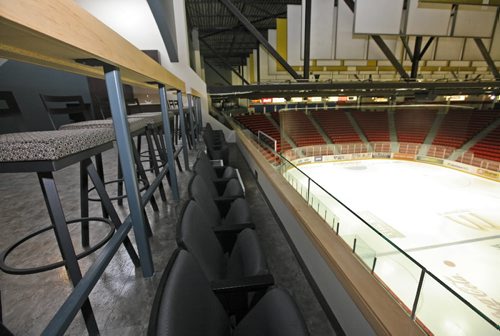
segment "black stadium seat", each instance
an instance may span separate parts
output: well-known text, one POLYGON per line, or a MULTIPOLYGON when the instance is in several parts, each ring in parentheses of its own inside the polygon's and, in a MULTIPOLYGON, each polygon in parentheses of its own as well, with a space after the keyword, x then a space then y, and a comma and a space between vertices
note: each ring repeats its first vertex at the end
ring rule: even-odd
POLYGON ((216 174, 209 161, 208 162, 200 159, 197 159, 193 166, 194 172, 202 177, 210 190, 213 197, 244 197, 244 192, 237 178, 218 178, 216 174))
POLYGON ((148 335, 153 336, 231 336, 263 335, 276 336, 296 336, 309 335, 300 312, 292 298, 283 290, 274 288, 267 292, 235 327, 231 327, 230 319, 220 302, 212 290, 209 283, 195 259, 187 251, 177 249, 171 258, 163 275, 155 297, 148 330, 148 335))
POLYGON ((203 136, 204 141, 207 148, 207 152, 210 159, 215 160, 223 160, 226 164, 229 160, 229 149, 227 144, 223 133, 219 131, 214 131, 209 123, 207 123, 203 136))
POLYGON ((209 281, 214 281, 226 279, 238 279, 265 274, 269 274, 266 262, 255 231, 248 228, 238 232, 233 232, 236 237, 233 246, 229 247, 227 255, 212 229, 213 225, 204 214, 200 206, 194 201, 190 199, 184 208, 177 226, 177 244, 182 248, 187 250, 196 258, 209 281))
POLYGON ((211 223, 216 223, 216 225, 248 225, 253 228, 251 222, 250 209, 247 202, 244 198, 220 198, 214 199, 206 183, 200 175, 194 175, 189 183, 188 189, 190 198, 195 200, 199 204, 203 205, 203 210, 206 216, 208 216, 211 223))
POLYGON ((225 179, 230 178, 237 177, 236 171, 233 167, 229 166, 214 166, 207 155, 204 151, 200 151, 198 154, 197 159, 208 164, 209 164, 212 169, 213 173, 212 175, 213 179, 225 179))

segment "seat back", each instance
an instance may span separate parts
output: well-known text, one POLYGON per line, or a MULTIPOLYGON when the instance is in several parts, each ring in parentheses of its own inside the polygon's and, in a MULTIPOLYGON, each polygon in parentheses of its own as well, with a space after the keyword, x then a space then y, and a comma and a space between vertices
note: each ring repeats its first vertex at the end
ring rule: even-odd
POLYGON ((209 281, 218 280, 224 278, 226 271, 226 260, 221 246, 217 238, 212 229, 213 223, 209 222, 208 218, 198 204, 194 200, 190 200, 184 207, 177 225, 177 242, 178 246, 187 250, 195 257, 206 276, 209 281))
POLYGON ((14 116, 19 115, 22 113, 21 112, 18 105, 16 100, 12 92, 8 91, 0 91, 0 118, 3 117, 14 116))
POLYGON ((244 198, 237 198, 231 203, 230 207, 225 216, 223 220, 224 224, 231 224, 248 223, 252 222, 251 214, 250 213, 250 209, 247 202, 244 198))
POLYGON ((60 115, 66 115, 72 120, 76 122, 94 119, 90 110, 86 105, 83 100, 82 96, 56 96, 46 95, 40 94, 41 99, 44 106, 48 114, 51 123, 54 129, 57 129, 59 125, 56 121, 55 116, 60 115))
POLYGON ((15 336, 3 325, 4 324, 0 322, 0 335, 5 336, 15 336))
MULTIPOLYGON (((198 158, 193 166, 193 170, 204 179, 211 193, 214 198, 219 196, 219 192, 218 191, 215 182, 218 178, 209 160, 205 160, 198 158)), ((220 196, 231 197, 244 197, 244 193, 242 188, 238 181, 235 177, 234 179, 227 181, 223 194, 220 196)))
MULTIPOLYGON (((198 159, 203 161, 211 167, 214 172, 214 175, 217 177, 216 169, 212 164, 209 157, 208 156, 204 151, 200 151, 197 158, 198 159)), ((227 178, 238 177, 234 168, 229 166, 223 166, 224 168, 223 174, 219 177, 226 178, 227 178)))
POLYGON ((222 196, 225 197, 245 197, 244 192, 242 187, 238 179, 234 178, 232 178, 227 182, 222 196))
POLYGON ((1 128, 4 130, 1 132, 12 132, 19 131, 23 130, 22 123, 23 125, 23 119, 22 114, 13 93, 9 91, 0 91, 0 119, 2 119, 2 125, 9 124, 9 130, 1 128))
POLYGON ((204 152, 202 151, 198 156, 198 157, 194 164, 193 168, 198 174, 203 175, 202 172, 210 179, 208 180, 214 180, 218 179, 218 177, 208 158, 204 152))
POLYGON ((229 258, 228 261, 226 273, 226 278, 231 279, 237 279, 245 277, 259 275, 268 273, 268 269, 266 261, 255 231, 251 229, 245 229, 239 233, 229 258))
POLYGON ((126 98, 125 101, 127 112, 128 115, 140 113, 142 113, 142 108, 137 98, 126 98))
POLYGON ((233 336, 247 336, 262 335, 285 336, 305 336, 309 335, 307 328, 301 313, 292 297, 285 291, 279 288, 273 288, 265 294, 255 306, 248 313, 236 327, 233 332, 233 336))
POLYGON ((221 216, 218 208, 214 200, 211 192, 209 188, 203 178, 199 175, 194 175, 191 179, 188 188, 190 198, 194 199, 198 204, 202 204, 205 215, 209 217, 209 222, 214 224, 219 225, 221 221, 221 216))
POLYGON ((163 274, 155 296, 148 329, 148 335, 153 336, 187 336, 191 335, 222 336, 230 336, 229 320, 223 307, 212 291, 207 280, 194 257, 184 250, 177 249, 172 256, 163 274))

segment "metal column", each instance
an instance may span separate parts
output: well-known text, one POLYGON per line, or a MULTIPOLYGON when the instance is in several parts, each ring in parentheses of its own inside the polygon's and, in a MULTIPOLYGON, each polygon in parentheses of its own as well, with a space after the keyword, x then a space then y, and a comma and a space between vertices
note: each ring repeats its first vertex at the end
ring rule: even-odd
POLYGON ((171 187, 173 195, 174 200, 178 201, 180 199, 178 186, 175 165, 175 159, 173 149, 173 145, 172 136, 169 119, 168 112, 167 95, 165 87, 163 84, 158 84, 159 90, 161 108, 163 125, 164 140, 166 145, 167 157, 167 161, 170 178, 171 187))
POLYGON ((150 277, 154 274, 154 269, 150 247, 143 214, 142 202, 138 188, 137 174, 134 165, 134 159, 132 149, 132 140, 130 134, 119 69, 113 66, 108 65, 104 66, 106 86, 110 104, 117 145, 120 159, 120 165, 122 169, 127 194, 127 198, 140 260, 144 277, 150 277))
POLYGON ((411 71, 410 78, 414 80, 417 79, 419 62, 421 58, 421 50, 422 36, 416 36, 413 54, 411 71))
POLYGON ((303 78, 306 80, 310 79, 309 78, 309 73, 310 53, 310 42, 311 20, 311 14, 312 8, 311 10, 312 3, 311 5, 311 0, 306 0, 305 3, 305 25, 304 32, 305 30, 304 37, 304 71, 303 78))
POLYGON ((178 106, 178 110, 181 129, 182 142, 183 142, 182 146, 183 154, 184 158, 185 168, 188 172, 190 169, 189 165, 188 150, 188 145, 185 120, 183 108, 182 91, 178 90, 177 92, 178 106))
POLYGON ((189 118, 189 122, 190 132, 193 146, 193 150, 194 148, 196 151, 196 146, 194 128, 194 121, 193 104, 192 100, 193 98, 191 94, 189 92, 187 95, 188 104, 189 118))

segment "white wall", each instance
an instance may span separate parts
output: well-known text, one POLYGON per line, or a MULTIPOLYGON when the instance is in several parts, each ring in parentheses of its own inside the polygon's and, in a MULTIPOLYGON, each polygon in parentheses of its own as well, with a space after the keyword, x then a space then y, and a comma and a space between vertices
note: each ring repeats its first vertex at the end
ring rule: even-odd
POLYGON ((148 4, 145 0, 75 0, 77 3, 94 16, 122 36, 139 49, 144 50, 150 49, 159 51, 161 59, 161 65, 185 82, 187 93, 193 89, 202 94, 202 110, 204 114, 208 113, 207 93, 206 84, 190 66, 189 59, 189 52, 188 35, 184 2, 183 0, 174 0, 174 7, 176 22, 176 34, 178 49, 179 62, 174 63, 170 62, 167 51, 148 4))

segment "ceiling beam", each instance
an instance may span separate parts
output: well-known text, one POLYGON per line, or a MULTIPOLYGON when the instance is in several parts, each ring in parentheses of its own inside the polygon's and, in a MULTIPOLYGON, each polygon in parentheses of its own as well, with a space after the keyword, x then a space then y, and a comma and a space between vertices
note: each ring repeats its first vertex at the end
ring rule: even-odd
MULTIPOLYGON (((201 37, 204 38, 212 36, 234 30, 241 27, 244 27, 242 23, 237 25, 230 28, 226 28, 205 34, 201 37)), ((281 12, 276 14, 260 18, 261 19, 252 20, 251 22, 252 24, 257 23, 271 19, 274 19, 281 16, 286 15, 286 10, 285 12, 281 12)))
POLYGON ((222 62, 223 65, 229 69, 234 73, 241 79, 242 79, 243 83, 249 85, 250 83, 238 72, 233 68, 231 64, 230 64, 211 47, 205 40, 200 38, 199 41, 205 45, 217 58, 218 59, 222 62))
POLYGON ((321 91, 336 91, 343 92, 340 90, 359 90, 368 94, 370 90, 392 90, 399 89, 400 92, 415 90, 421 90, 452 89, 458 92, 462 89, 476 89, 489 94, 494 94, 500 92, 500 86, 498 82, 492 81, 484 82, 464 81, 458 82, 454 81, 446 82, 439 81, 431 82, 383 82, 364 82, 353 81, 349 82, 336 82, 326 83, 322 82, 302 83, 293 83, 237 86, 225 87, 208 87, 209 93, 221 94, 224 93, 239 93, 251 91, 258 92, 263 92, 270 91, 274 92, 283 91, 293 95, 301 91, 305 92, 314 90, 321 91))
POLYGON ((496 67, 495 63, 491 57, 481 38, 474 38, 474 40, 482 55, 487 64, 490 71, 493 75, 496 80, 496 81, 500 81, 500 74, 497 68, 496 67))
POLYGON ((436 38, 433 36, 431 36, 426 43, 422 49, 420 53, 420 59, 422 58, 434 40, 436 38))
POLYGON ((399 35, 402 42, 404 48, 410 59, 413 59, 413 54, 410 47, 409 48, 408 40, 408 36, 399 35))
POLYGON ((205 59, 204 60, 206 65, 211 69, 222 79, 229 85, 232 85, 232 83, 225 78, 218 70, 205 59))
POLYGON ((235 17, 245 26, 264 47, 288 72, 294 79, 299 79, 301 78, 295 71, 271 45, 257 29, 253 25, 239 10, 230 0, 218 0, 224 4, 235 17))
POLYGON ((371 35, 371 37, 376 43, 381 50, 397 71, 403 79, 408 80, 410 79, 409 75, 406 72, 401 64, 394 55, 390 49, 387 45, 379 35, 371 35))

